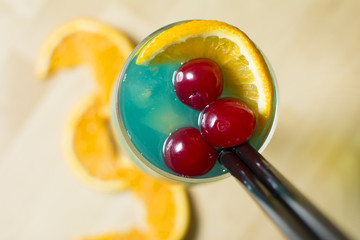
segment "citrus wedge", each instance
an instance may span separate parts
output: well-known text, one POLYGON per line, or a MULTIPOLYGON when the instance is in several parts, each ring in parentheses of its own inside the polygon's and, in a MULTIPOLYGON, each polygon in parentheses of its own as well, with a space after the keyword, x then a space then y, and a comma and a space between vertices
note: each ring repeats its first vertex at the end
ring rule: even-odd
POLYGON ((130 182, 130 188, 138 198, 145 202, 144 203, 147 214, 147 229, 143 231, 136 229, 132 229, 127 232, 114 232, 97 236, 81 238, 84 240, 117 240, 121 239, 132 240, 146 239, 151 240, 179 240, 184 238, 188 227, 189 219, 189 205, 186 193, 184 187, 179 185, 173 185, 164 183, 149 177, 143 174, 138 170, 134 169, 132 173, 133 178, 130 182))
POLYGON ((180 62, 184 62, 196 58, 208 58, 218 63, 222 70, 227 93, 237 97, 246 103, 253 109, 257 116, 257 128, 254 134, 260 134, 268 123, 273 110, 274 87, 268 66, 261 52, 249 38, 247 35, 237 28, 222 22, 210 20, 194 20, 176 25, 164 31, 148 42, 146 46, 139 50, 137 60, 137 64, 144 65, 150 65, 168 63, 175 61, 180 62))
POLYGON ((128 175, 129 175, 128 168, 132 166, 126 155, 118 148, 111 134, 111 128, 107 111, 109 110, 101 106, 98 96, 89 96, 82 101, 74 110, 66 127, 63 145, 64 149, 70 164, 73 168, 78 176, 92 187, 98 190, 109 192, 119 191, 129 186, 128 175))
POLYGON ((173 184, 164 183, 145 175, 138 171, 138 174, 134 173, 133 176, 135 176, 131 182, 130 180, 130 186, 138 197, 144 201, 147 211, 147 220, 149 228, 147 235, 151 239, 160 239, 158 240, 167 239, 182 239, 187 231, 189 220, 189 204, 184 186, 173 184))
POLYGON ((93 19, 80 18, 68 22, 57 28, 46 40, 42 46, 36 65, 35 72, 38 78, 43 80, 60 69, 74 67, 83 64, 90 66, 94 74, 101 99, 102 104, 108 104, 110 99, 111 89, 115 81, 118 77, 125 61, 133 49, 133 45, 127 37, 119 31, 107 25, 93 19))

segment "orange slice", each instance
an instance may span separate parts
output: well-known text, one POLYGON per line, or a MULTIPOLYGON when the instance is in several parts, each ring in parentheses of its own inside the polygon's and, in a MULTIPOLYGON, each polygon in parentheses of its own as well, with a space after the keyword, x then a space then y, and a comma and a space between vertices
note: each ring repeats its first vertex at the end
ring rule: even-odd
POLYGON ((100 95, 102 104, 108 104, 110 100, 111 89, 115 81, 118 77, 125 61, 134 47, 130 40, 123 34, 119 31, 109 26, 98 21, 84 18, 80 18, 66 23, 56 29, 46 40, 42 46, 36 66, 35 73, 39 79, 45 79, 50 75, 61 69, 73 67, 83 64, 90 66, 94 74, 100 95))
POLYGON ((139 172, 131 183, 131 187, 137 196, 144 201, 147 211, 147 221, 149 226, 149 230, 147 236, 151 239, 182 239, 186 232, 189 221, 189 206, 187 196, 184 187, 180 185, 166 184, 145 175, 139 172))
POLYGON ((255 134, 259 134, 264 130, 270 119, 273 113, 274 101, 274 87, 268 66, 261 52, 248 37, 248 36, 237 28, 222 22, 210 20, 195 20, 176 25, 161 33, 151 40, 138 53, 137 64, 148 65, 167 63, 174 61, 179 61, 184 62, 191 59, 203 57, 211 59, 217 62, 221 68, 223 73, 225 84, 228 94, 236 96, 249 105, 253 109, 257 116, 257 128, 255 134))
POLYGON ((132 172, 133 180, 130 181, 130 187, 137 197, 143 200, 144 202, 147 213, 147 229, 143 231, 132 229, 126 233, 114 232, 96 236, 82 238, 82 240, 117 240, 121 239, 132 240, 144 239, 155 240, 179 240, 184 238, 188 227, 189 219, 189 206, 187 197, 184 187, 179 185, 172 185, 164 183, 149 177, 134 169, 132 172))
POLYGON ((116 143, 111 134, 111 128, 108 115, 108 109, 101 106, 100 101, 98 96, 91 96, 84 99, 74 110, 69 121, 66 126, 65 134, 63 140, 64 151, 70 164, 73 168, 75 173, 90 186, 97 190, 109 192, 119 191, 129 186, 128 175, 129 175, 128 168, 132 166, 126 155, 117 147, 116 143))

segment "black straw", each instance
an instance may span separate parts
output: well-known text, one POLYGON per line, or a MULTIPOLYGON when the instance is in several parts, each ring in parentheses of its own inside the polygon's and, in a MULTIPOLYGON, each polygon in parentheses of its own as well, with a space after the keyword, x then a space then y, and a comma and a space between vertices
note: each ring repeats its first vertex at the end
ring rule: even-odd
POLYGON ((219 160, 229 171, 232 175, 244 185, 248 192, 260 206, 286 235, 291 239, 324 239, 328 240, 349 239, 318 210, 291 184, 260 154, 248 144, 243 144, 231 149, 223 150, 220 155, 219 160))

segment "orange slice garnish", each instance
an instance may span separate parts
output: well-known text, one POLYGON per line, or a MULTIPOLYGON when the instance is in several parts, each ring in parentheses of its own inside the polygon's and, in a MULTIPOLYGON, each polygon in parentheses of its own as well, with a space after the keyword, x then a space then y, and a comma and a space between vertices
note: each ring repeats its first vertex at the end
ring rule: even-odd
POLYGON ((257 126, 255 134, 261 134, 269 123, 273 113, 274 105, 274 96, 275 92, 272 77, 265 59, 260 51, 250 39, 247 35, 237 28, 222 22, 210 20, 194 20, 176 25, 161 33, 149 41, 147 45, 138 51, 137 64, 144 65, 150 65, 168 63, 175 61, 179 62, 184 62, 196 58, 208 58, 218 63, 222 70, 224 78, 224 83, 228 92, 232 95, 234 95, 249 105, 253 110, 257 117, 257 126))

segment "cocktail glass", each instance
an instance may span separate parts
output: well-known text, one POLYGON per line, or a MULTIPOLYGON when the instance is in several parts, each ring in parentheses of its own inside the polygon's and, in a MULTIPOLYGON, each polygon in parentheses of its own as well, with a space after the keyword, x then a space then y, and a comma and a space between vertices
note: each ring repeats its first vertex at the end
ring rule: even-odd
MULTIPOLYGON (((202 176, 196 177, 185 177, 174 173, 167 168, 162 160, 161 154, 162 144, 170 132, 172 132, 181 127, 189 126, 198 127, 198 120, 201 113, 190 109, 177 100, 173 88, 172 81, 173 75, 176 70, 181 64, 181 62, 177 62, 160 66, 144 66, 136 64, 136 60, 139 55, 140 50, 147 46, 151 40, 163 32, 186 21, 171 24, 160 29, 151 34, 138 45, 126 61, 114 90, 112 98, 111 114, 112 124, 116 137, 122 148, 136 165, 145 172, 152 175, 169 181, 173 181, 190 184, 195 183, 204 183, 218 180, 230 176, 227 169, 221 163, 217 162, 212 170, 208 173, 202 176)), ((262 54, 265 60, 272 79, 272 84, 273 100, 270 119, 262 132, 252 137, 249 141, 250 145, 260 152, 264 150, 266 146, 269 142, 274 132, 278 116, 278 88, 274 74, 269 62, 266 57, 262 54)))

